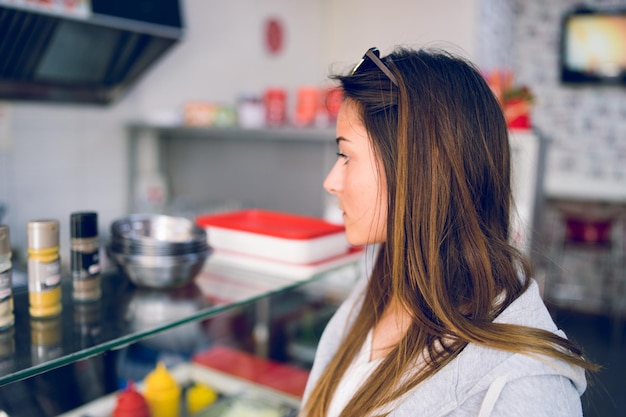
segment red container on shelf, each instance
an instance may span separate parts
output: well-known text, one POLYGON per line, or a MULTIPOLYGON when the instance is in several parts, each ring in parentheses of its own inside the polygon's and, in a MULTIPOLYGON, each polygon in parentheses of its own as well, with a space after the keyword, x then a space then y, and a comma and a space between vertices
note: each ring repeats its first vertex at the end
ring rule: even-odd
POLYGON ((284 125, 286 120, 286 91, 283 89, 274 88, 266 90, 264 97, 266 120, 267 126, 275 127, 284 125))
POLYGON ((256 386, 268 388, 298 399, 302 398, 309 374, 308 370, 264 358, 258 357, 246 352, 241 351, 225 346, 218 345, 197 354, 191 359, 193 363, 212 369, 224 374, 250 383, 256 386))
POLYGON ((520 129, 527 130, 531 128, 530 107, 529 103, 523 100, 515 99, 516 100, 511 100, 505 103, 504 108, 504 112, 508 129, 520 129))
POLYGON ((320 97, 320 88, 309 86, 298 88, 297 97, 297 104, 295 118, 295 124, 299 127, 307 127, 314 124, 319 109, 320 97))
POLYGON ((343 98, 343 94, 342 90, 336 87, 330 87, 326 89, 325 100, 325 105, 327 113, 328 113, 329 121, 335 122, 338 116, 339 110, 341 106, 343 98))

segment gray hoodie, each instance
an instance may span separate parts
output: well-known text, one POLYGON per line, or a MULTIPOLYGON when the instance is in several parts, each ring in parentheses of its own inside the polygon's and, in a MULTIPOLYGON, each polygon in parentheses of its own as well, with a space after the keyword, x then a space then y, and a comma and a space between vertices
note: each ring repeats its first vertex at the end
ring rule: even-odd
MULTIPOLYGON (((582 416, 580 397, 586 388, 585 370, 549 357, 534 357, 492 349, 470 344, 450 363, 430 378, 413 389, 390 415, 394 417, 470 417, 517 417, 561 417, 582 416)), ((361 279, 328 324, 321 338, 304 396, 305 402, 311 389, 334 354, 355 317, 362 300, 366 279, 361 279)), ((566 336, 555 325, 540 296, 537 284, 533 281, 529 288, 497 317, 495 322, 508 323, 535 327, 566 336)))

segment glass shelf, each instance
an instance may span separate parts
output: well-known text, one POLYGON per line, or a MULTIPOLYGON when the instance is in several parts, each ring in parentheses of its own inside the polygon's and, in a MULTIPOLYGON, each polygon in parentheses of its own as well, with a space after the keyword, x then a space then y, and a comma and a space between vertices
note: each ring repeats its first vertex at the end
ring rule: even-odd
POLYGON ((46 319, 31 319, 28 310, 28 293, 25 287, 17 288, 14 294, 15 327, 0 333, 0 386, 31 377, 68 364, 97 355, 111 349, 121 349, 139 340, 185 323, 208 318, 217 314, 325 277, 326 272, 305 280, 298 280, 267 275, 247 270, 222 267, 205 268, 192 283, 180 288, 165 290, 138 288, 116 271, 109 271, 102 276, 102 297, 99 301, 91 303, 74 302, 71 298, 71 282, 65 277, 63 281, 63 309, 61 315, 46 319))

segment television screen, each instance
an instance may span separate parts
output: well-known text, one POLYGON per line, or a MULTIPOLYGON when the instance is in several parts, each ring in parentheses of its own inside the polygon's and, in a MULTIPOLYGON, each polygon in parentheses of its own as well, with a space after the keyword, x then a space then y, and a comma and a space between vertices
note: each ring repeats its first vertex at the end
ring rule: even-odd
POLYGON ((576 10, 565 15, 562 24, 560 61, 561 69, 561 81, 568 83, 595 83, 626 84, 626 9, 622 11, 606 11, 576 10))

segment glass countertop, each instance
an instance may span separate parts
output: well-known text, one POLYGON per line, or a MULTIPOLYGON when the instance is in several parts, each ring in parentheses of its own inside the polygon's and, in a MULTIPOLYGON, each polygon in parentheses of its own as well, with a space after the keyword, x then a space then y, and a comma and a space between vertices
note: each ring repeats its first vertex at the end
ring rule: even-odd
POLYGON ((0 386, 36 375, 112 349, 120 349, 139 340, 185 323, 210 317, 224 311, 247 304, 267 296, 285 291, 324 277, 325 273, 303 280, 266 275, 252 271, 227 267, 206 267, 191 283, 183 287, 165 290, 138 288, 116 271, 108 271, 102 275, 102 297, 98 302, 82 303, 73 301, 71 297, 71 281, 65 276, 62 284, 63 310, 59 316, 45 319, 31 318, 28 311, 28 292, 26 287, 16 288, 14 295, 15 327, 0 333, 0 386))

